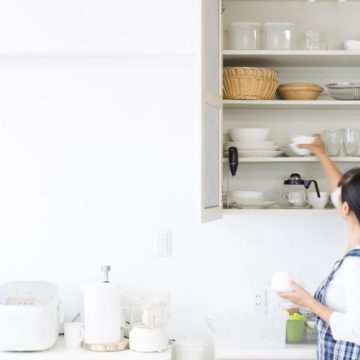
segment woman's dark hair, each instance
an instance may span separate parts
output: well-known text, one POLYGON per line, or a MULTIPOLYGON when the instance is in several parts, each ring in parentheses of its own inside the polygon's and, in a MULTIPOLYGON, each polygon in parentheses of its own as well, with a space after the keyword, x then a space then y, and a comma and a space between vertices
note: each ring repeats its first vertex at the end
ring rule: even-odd
POLYGON ((342 203, 347 202, 351 210, 356 217, 360 224, 360 168, 353 168, 344 173, 342 178, 339 183, 339 186, 341 186, 341 199, 342 203))

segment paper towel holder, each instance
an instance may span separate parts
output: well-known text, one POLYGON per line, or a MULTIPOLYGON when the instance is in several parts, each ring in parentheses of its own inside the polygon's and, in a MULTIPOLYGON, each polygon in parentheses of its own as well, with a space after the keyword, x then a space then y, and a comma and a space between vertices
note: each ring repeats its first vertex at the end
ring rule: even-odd
POLYGON ((103 282, 105 283, 109 283, 108 274, 109 276, 109 271, 111 270, 111 266, 109 265, 102 265, 101 270, 103 273, 103 282))

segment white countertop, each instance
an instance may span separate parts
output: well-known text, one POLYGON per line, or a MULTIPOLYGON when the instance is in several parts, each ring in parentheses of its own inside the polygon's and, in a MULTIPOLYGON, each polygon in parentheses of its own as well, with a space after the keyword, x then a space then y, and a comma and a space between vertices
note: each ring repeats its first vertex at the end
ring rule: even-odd
POLYGON ((234 350, 216 349, 216 360, 283 360, 316 360, 316 345, 286 345, 285 348, 273 349, 238 349, 234 350))
POLYGON ((128 350, 117 352, 109 352, 105 353, 88 351, 81 348, 79 349, 68 349, 64 347, 64 343, 63 336, 60 336, 55 346, 51 349, 45 351, 35 352, 0 352, 0 360, 53 360, 130 360, 171 360, 171 348, 161 353, 141 353, 128 350))

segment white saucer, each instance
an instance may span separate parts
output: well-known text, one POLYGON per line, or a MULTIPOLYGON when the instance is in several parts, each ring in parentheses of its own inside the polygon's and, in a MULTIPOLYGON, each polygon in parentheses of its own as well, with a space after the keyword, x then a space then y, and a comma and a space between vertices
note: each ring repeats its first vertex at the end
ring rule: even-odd
POLYGON ((231 202, 231 206, 246 209, 259 209, 267 207, 275 204, 277 202, 271 201, 237 201, 232 203, 231 202))
POLYGON ((238 151, 239 158, 240 157, 246 157, 250 158, 255 157, 253 158, 260 157, 275 157, 280 155, 284 152, 279 150, 280 151, 238 151))

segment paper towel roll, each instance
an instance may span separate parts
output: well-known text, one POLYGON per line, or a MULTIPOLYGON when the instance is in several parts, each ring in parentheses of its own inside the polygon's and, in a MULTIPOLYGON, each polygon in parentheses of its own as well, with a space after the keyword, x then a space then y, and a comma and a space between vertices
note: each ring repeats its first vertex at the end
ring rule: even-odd
POLYGON ((118 285, 111 283, 97 283, 86 286, 84 293, 84 314, 85 336, 84 342, 88 344, 108 343, 120 341, 121 339, 122 315, 120 292, 118 285))

